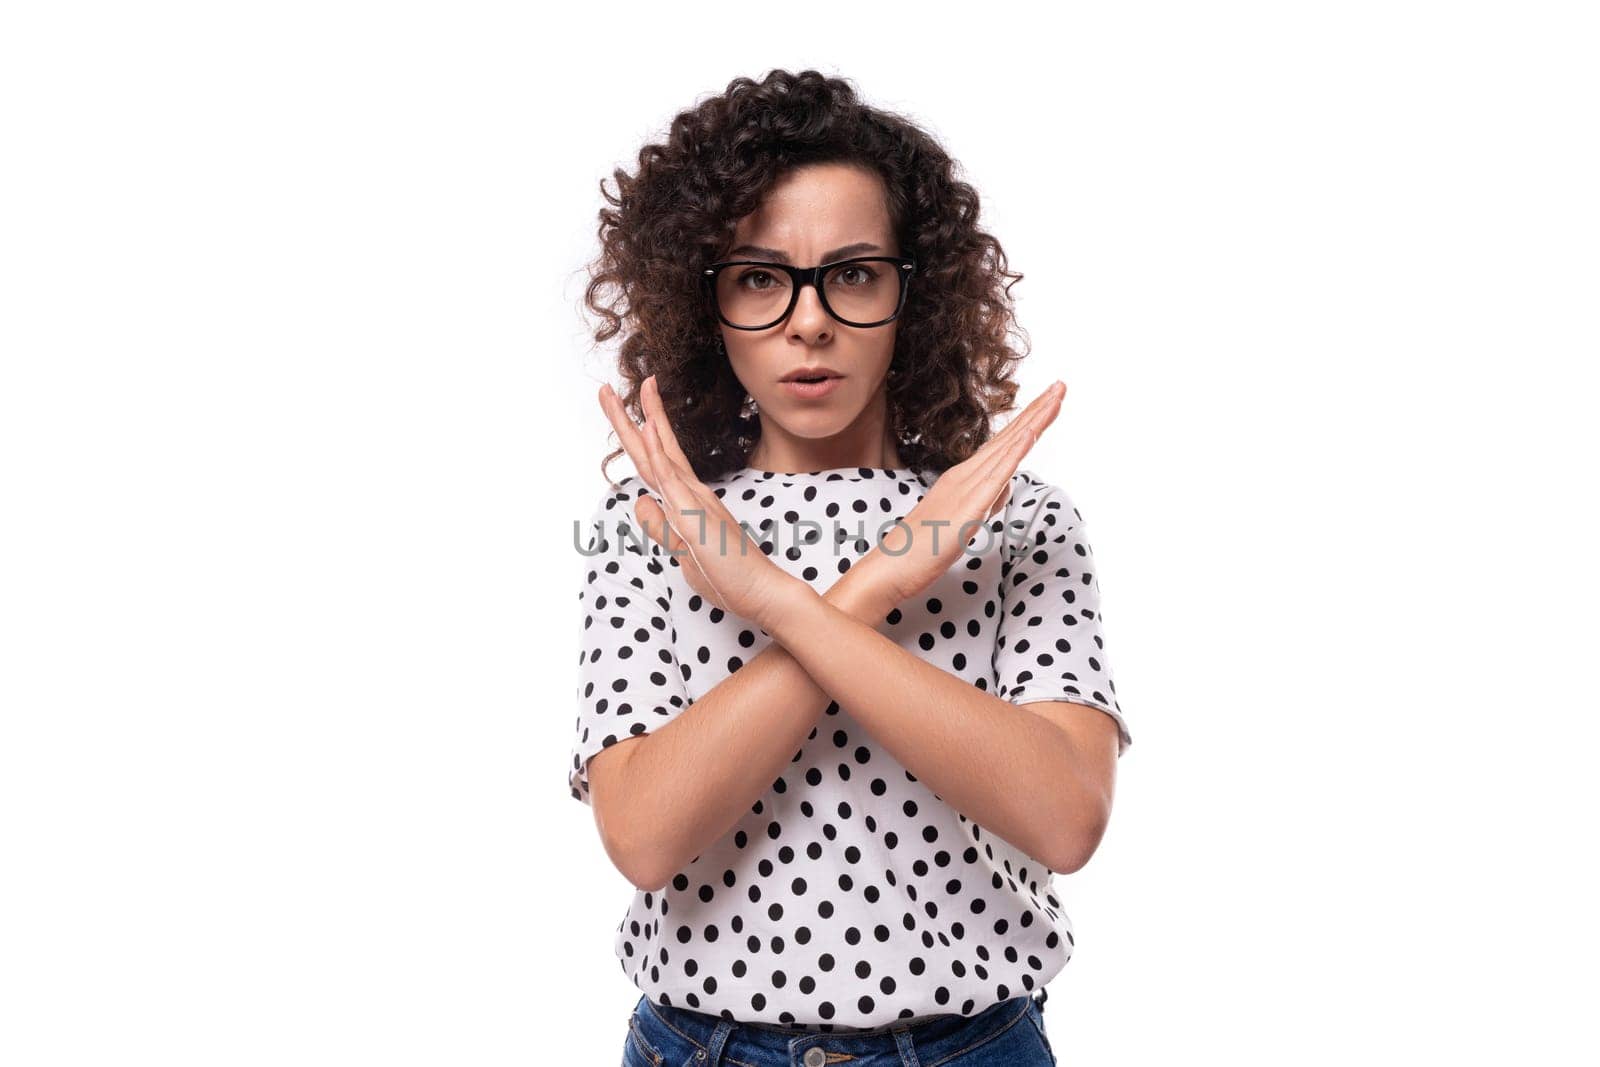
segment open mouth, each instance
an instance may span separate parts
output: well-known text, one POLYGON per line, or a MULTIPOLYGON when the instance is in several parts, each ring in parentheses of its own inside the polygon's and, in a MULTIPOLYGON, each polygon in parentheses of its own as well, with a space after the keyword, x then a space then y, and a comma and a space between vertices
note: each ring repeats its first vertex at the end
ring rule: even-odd
POLYGON ((844 376, 825 370, 820 372, 796 374, 781 380, 789 396, 805 400, 819 400, 831 396, 844 376))

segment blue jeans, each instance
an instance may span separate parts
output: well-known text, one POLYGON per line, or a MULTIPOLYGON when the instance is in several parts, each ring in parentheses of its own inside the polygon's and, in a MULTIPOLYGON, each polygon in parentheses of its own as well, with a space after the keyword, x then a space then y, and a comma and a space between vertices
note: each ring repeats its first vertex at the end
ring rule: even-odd
POLYGON ((659 1005, 642 995, 629 1019, 622 1060, 623 1067, 827 1067, 857 1060, 867 1067, 1053 1067, 1057 1062, 1046 1034, 1042 1017, 1043 989, 1038 996, 1018 996, 998 1003, 971 1017, 950 1014, 866 1030, 826 1033, 758 1024, 742 1024, 683 1008, 659 1005))

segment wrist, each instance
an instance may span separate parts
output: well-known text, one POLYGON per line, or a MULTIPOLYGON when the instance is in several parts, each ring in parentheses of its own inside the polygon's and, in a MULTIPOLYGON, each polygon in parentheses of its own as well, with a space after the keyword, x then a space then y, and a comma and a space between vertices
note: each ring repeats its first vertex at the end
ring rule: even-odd
POLYGON ((807 602, 819 599, 817 595, 805 581, 780 570, 781 577, 776 579, 759 615, 753 619, 762 630, 775 638, 780 634, 786 622, 791 620, 807 606, 807 602))
POLYGON ((887 569, 880 565, 886 561, 875 552, 870 552, 859 560, 823 594, 830 603, 864 623, 875 628, 883 624, 887 615, 899 602, 887 580, 887 569))

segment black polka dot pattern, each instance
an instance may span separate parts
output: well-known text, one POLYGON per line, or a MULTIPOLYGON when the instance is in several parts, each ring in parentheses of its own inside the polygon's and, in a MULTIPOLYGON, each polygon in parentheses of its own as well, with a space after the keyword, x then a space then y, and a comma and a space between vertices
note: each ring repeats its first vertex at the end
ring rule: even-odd
MULTIPOLYGON (((1046 866, 954 810, 893 758, 837 703, 829 703, 793 761, 739 823, 656 892, 637 891, 614 941, 623 972, 653 1001, 743 1020, 834 1033, 944 1012, 969 1016, 1048 982, 1072 955, 1073 933, 1046 866)), ((1105 649, 1098 583, 1082 517, 1061 488, 1019 469, 1007 505, 937 582, 890 613, 880 630, 911 653, 1015 704, 1062 699, 1093 706, 1116 720, 1120 753, 1130 744, 1105 649)), ((578 714, 567 782, 573 798, 590 804, 587 760, 602 748, 668 723, 771 643, 765 630, 705 602, 683 578, 678 561, 640 531, 631 506, 647 487, 631 475, 603 497, 578 539, 592 555, 582 561, 578 714)), ((707 483, 776 564, 822 593, 922 498, 937 474, 915 468, 852 468, 784 475, 747 468, 707 483)))

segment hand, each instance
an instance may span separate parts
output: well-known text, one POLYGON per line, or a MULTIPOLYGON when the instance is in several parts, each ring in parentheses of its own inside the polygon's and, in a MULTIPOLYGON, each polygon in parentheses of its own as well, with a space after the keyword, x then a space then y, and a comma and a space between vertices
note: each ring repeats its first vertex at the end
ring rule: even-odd
POLYGON ((977 539, 977 529, 1008 504, 1011 480, 1021 460, 1057 415, 1067 387, 1058 380, 969 458, 945 470, 917 505, 883 537, 882 544, 868 553, 873 576, 885 584, 897 605, 917 595, 948 571, 961 553, 977 539))
POLYGON ((679 446, 659 396, 654 374, 641 385, 641 402, 646 416, 642 427, 636 427, 610 385, 602 385, 598 398, 620 441, 652 495, 637 498, 634 516, 646 533, 676 557, 688 584, 714 605, 768 628, 766 622, 798 580, 780 568, 747 535, 719 498, 695 476, 692 465, 679 446))

